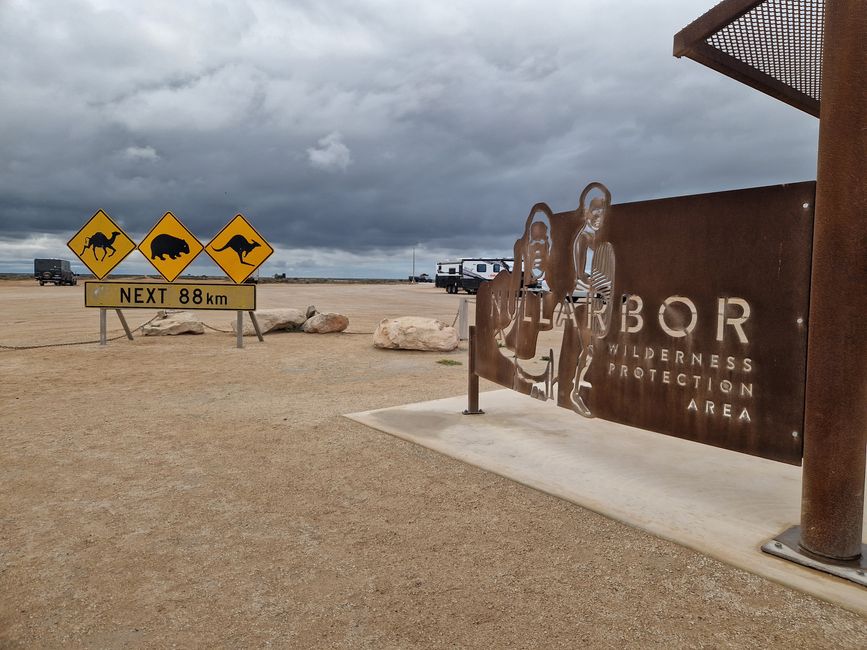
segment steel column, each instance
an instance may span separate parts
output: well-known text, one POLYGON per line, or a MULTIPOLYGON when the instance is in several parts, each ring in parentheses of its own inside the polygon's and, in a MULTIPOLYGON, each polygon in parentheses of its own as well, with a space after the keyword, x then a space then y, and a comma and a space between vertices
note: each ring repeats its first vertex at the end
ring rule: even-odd
POLYGON ((468 408, 462 413, 465 415, 483 414, 484 412, 479 407, 479 376, 476 371, 476 327, 473 325, 469 327, 468 352, 468 408))
POLYGON ((813 554, 836 560, 851 560, 861 555, 867 427, 867 257, 867 93, 863 80, 867 64, 867 2, 860 0, 826 0, 817 183, 809 323, 800 547, 813 554))
POLYGON ((236 346, 239 350, 244 347, 243 340, 243 311, 237 311, 236 316, 236 346))
POLYGON ((100 330, 99 345, 103 346, 107 345, 107 310, 101 307, 100 312, 100 330))

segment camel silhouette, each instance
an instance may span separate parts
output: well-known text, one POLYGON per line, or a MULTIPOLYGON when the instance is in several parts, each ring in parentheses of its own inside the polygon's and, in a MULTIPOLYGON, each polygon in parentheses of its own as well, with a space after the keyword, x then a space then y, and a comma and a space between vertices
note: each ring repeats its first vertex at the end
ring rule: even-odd
POLYGON ((107 256, 111 256, 115 254, 116 250, 113 246, 117 236, 122 233, 115 230, 109 238, 103 233, 99 231, 90 236, 85 239, 85 245, 80 257, 82 257, 88 248, 91 248, 95 259, 102 262, 107 256), (103 257, 97 259, 96 248, 103 248, 103 257), (112 253, 107 253, 109 249, 112 253))

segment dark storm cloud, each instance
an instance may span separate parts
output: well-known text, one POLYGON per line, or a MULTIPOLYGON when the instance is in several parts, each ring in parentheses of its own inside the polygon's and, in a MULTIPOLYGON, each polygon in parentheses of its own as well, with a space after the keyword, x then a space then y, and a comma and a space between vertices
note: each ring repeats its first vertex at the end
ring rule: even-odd
POLYGON ((713 3, 653 2, 416 3, 396 2, 125 2, 73 0, 49 5, 11 1, 0 6, 2 49, 0 125, 4 154, 0 169, 0 253, 9 256, 16 238, 72 234, 96 208, 105 208, 133 235, 142 235, 169 209, 202 239, 209 239, 236 211, 243 211, 270 242, 285 249, 327 249, 338 267, 341 250, 350 266, 366 255, 389 257, 420 243, 431 254, 467 255, 508 250, 530 205, 544 199, 556 210, 574 208, 582 185, 601 179, 621 201, 809 179, 815 175, 816 120, 671 53, 671 36, 713 3))

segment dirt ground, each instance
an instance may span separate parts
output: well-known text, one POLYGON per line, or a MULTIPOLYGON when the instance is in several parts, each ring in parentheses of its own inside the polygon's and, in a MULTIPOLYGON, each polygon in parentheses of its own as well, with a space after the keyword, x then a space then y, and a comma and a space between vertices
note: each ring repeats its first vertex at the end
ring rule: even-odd
MULTIPOLYGON (((103 348, 95 344, 0 352, 0 647, 257 647, 434 648, 438 647, 607 648, 854 648, 867 646, 867 620, 534 490, 347 420, 345 413, 462 394, 466 384, 466 349, 450 354, 375 350, 371 334, 380 317, 406 315, 430 316, 453 322, 459 299, 429 285, 264 285, 259 288, 259 307, 316 307, 349 315, 349 332, 335 335, 273 334, 238 351, 231 334, 120 339, 103 348), (465 362, 453 368, 435 363, 444 357, 465 362)), ((96 339, 99 312, 83 308, 83 287, 44 287, 19 281, 0 283, 0 344, 17 346, 96 339)), ((227 330, 232 314, 200 312, 210 325, 227 330)), ((153 311, 128 311, 133 327, 152 317, 153 311)), ((112 336, 122 333, 113 313, 108 312, 112 336)))

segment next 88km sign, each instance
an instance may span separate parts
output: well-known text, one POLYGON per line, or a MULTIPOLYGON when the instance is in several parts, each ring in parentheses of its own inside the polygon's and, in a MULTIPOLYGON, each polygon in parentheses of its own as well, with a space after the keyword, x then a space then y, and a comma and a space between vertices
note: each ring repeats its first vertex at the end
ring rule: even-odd
POLYGON ((152 282, 85 282, 85 306, 120 309, 129 308, 162 309, 189 309, 254 311, 256 307, 256 293, 254 285, 237 285, 210 283, 182 284, 172 284, 152 282))

